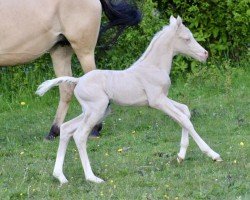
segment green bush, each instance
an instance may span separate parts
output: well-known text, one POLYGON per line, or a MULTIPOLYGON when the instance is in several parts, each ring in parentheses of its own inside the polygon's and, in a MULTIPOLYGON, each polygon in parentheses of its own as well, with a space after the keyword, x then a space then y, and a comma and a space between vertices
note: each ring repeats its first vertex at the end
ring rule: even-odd
POLYGON ((243 55, 248 51, 248 46, 250 42, 249 28, 250 8, 249 10, 250 0, 230 0, 224 1, 214 0, 208 1, 192 0, 194 1, 186 0, 155 0, 158 4, 157 8, 159 9, 162 15, 168 17, 170 14, 179 15, 184 19, 184 21, 193 32, 197 40, 201 42, 210 52, 212 57, 226 55, 234 59, 238 58, 243 55))
MULTIPOLYGON (((243 57, 249 57, 248 44, 249 46, 249 21, 250 15, 249 0, 229 0, 225 1, 213 0, 209 1, 169 0, 145 0, 138 2, 143 14, 143 20, 138 27, 129 28, 119 39, 116 45, 106 52, 100 48, 96 47, 96 58, 97 68, 104 69, 123 69, 128 67, 141 56, 149 44, 155 33, 161 29, 164 25, 168 24, 170 15, 179 15, 183 18, 184 22, 194 34, 195 38, 210 52, 210 63, 222 61, 226 59, 238 60, 243 57)), ((50 56, 46 55, 32 63, 18 67, 0 68, 0 98, 2 94, 11 94, 11 98, 16 95, 25 91, 26 89, 34 92, 38 84, 47 79, 54 77, 50 56)), ((182 76, 188 72, 192 72, 197 73, 202 65, 192 59, 178 57, 174 59, 174 65, 172 69, 172 78, 182 76)), ((75 76, 83 75, 80 65, 75 56, 73 59, 73 71, 75 76)), ((107 41, 104 36, 99 42, 98 46, 105 44, 107 41)))
MULTIPOLYGON (((104 69, 123 69, 128 67, 135 61, 139 58, 146 49, 154 35, 158 31, 162 28, 162 26, 168 24, 168 19, 164 21, 164 20, 160 19, 158 14, 154 13, 156 8, 157 4, 152 2, 152 0, 145 0, 143 5, 141 5, 143 15, 143 19, 138 27, 132 27, 127 30, 122 34, 118 40, 117 44, 107 51, 102 50, 97 48, 97 54, 96 58, 97 62, 97 67, 104 69)), ((106 43, 105 39, 98 42, 101 43, 106 43)))
MULTIPOLYGON (((118 40, 118 44, 108 51, 104 52, 97 49, 97 64, 98 68, 113 69, 123 69, 130 66, 143 52, 156 32, 160 30, 162 26, 169 23, 169 17, 172 15, 176 16, 179 15, 183 18, 184 23, 190 28, 198 42, 208 50, 210 54, 210 60, 216 60, 231 59, 236 61, 243 57, 247 57, 249 41, 249 20, 250 15, 249 4, 249 0, 231 1, 233 0, 223 1, 214 0, 210 1, 200 1, 196 0, 192 1, 186 0, 143 0, 140 5, 143 15, 143 20, 137 28, 131 28, 124 33, 118 40)), ((192 59, 177 57, 174 61, 174 65, 172 69, 172 75, 177 76, 186 72, 195 70, 200 64, 192 59)))

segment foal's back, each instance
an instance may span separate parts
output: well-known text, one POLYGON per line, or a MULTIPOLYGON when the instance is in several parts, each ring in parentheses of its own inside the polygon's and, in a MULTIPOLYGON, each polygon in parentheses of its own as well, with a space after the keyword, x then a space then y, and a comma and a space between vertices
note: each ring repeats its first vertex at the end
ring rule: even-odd
POLYGON ((147 98, 142 84, 140 79, 135 71, 129 69, 127 70, 94 70, 81 77, 75 89, 75 95, 80 98, 86 100, 98 98, 102 98, 104 96, 108 96, 109 100, 121 105, 147 105, 147 98))

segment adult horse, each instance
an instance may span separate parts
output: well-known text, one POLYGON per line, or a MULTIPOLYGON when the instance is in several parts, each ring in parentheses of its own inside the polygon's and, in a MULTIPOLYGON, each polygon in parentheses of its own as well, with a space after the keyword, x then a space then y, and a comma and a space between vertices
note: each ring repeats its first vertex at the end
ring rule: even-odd
MULTIPOLYGON (((21 1, 17 0, 0 0, 0 66, 10 66, 29 62, 41 56, 46 52, 50 53, 52 60, 55 73, 57 77, 62 76, 72 76, 71 65, 71 59, 73 52, 77 55, 83 70, 86 73, 96 68, 94 56, 94 51, 99 33, 102 9, 108 17, 109 21, 103 29, 104 31, 115 26, 119 26, 121 30, 128 26, 137 25, 141 19, 141 15, 135 6, 124 1, 120 1, 114 4, 109 0, 76 0, 72 1, 66 0, 25 0, 21 1)), ((55 118, 49 133, 46 138, 51 139, 59 135, 60 131, 59 127, 64 121, 73 92, 73 87, 66 84, 60 84, 60 99, 55 118)), ((94 128, 95 132, 100 129, 100 125, 94 128)))

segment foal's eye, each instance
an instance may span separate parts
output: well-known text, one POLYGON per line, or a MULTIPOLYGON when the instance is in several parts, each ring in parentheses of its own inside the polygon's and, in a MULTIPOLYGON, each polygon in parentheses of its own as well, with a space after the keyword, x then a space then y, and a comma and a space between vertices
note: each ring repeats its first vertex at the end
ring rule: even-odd
POLYGON ((190 38, 186 38, 185 40, 186 42, 190 42, 192 40, 190 38))

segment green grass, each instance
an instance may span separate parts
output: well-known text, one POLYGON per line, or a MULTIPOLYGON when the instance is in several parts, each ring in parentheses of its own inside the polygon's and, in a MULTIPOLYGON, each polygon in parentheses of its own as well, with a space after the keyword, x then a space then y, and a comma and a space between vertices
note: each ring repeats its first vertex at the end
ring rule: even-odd
MULTIPOLYGON (((208 144, 223 157, 224 163, 215 163, 202 153, 191 139, 185 162, 179 165, 176 160, 176 156, 179 150, 181 128, 168 117, 158 111, 147 108, 139 108, 112 106, 112 113, 105 121, 105 126, 100 139, 88 141, 88 151, 93 170, 98 176, 106 180, 105 184, 96 184, 85 181, 83 171, 75 144, 71 141, 67 150, 64 168, 65 174, 69 181, 67 185, 59 188, 59 182, 52 177, 53 170, 58 144, 58 139, 52 142, 45 142, 43 139, 50 127, 57 107, 58 95, 56 89, 42 98, 36 97, 29 91, 10 99, 0 95, 0 199, 130 199, 214 199, 218 200, 250 199, 250 111, 250 70, 240 68, 229 71, 225 71, 219 76, 212 71, 198 73, 191 78, 174 82, 169 95, 172 99, 187 104, 192 111, 192 121, 197 131, 208 144), (126 151, 118 152, 120 148, 128 149, 126 151), (25 101, 26 105, 21 107, 20 103, 25 101), (239 145, 243 142, 244 146, 239 145)), ((81 113, 77 101, 72 101, 67 120, 81 113)))

